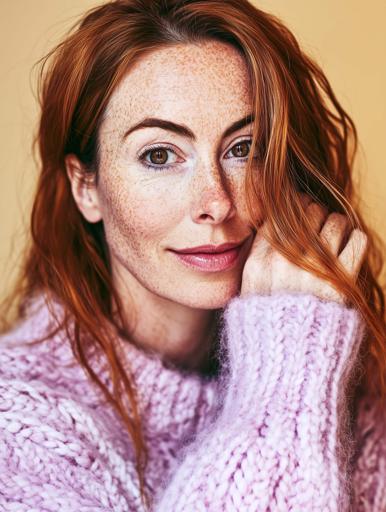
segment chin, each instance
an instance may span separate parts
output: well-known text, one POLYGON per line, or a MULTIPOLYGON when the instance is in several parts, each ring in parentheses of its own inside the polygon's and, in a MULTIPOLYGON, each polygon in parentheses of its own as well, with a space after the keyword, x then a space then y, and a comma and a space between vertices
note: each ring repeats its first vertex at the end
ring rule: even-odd
POLYGON ((224 308, 229 301, 234 297, 239 294, 240 289, 239 284, 233 286, 227 285, 226 287, 224 283, 219 284, 214 283, 210 284, 205 284, 205 286, 199 286, 196 289, 192 286, 187 294, 183 297, 176 298, 176 301, 193 308, 213 310, 216 309, 224 308), (195 293, 191 294, 193 290, 195 293))

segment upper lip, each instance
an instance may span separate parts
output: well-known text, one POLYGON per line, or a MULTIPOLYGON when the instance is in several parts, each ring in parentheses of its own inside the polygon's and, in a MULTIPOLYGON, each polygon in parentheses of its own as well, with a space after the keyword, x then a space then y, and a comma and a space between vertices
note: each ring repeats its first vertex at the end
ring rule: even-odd
POLYGON ((184 253, 218 253, 226 251, 239 246, 243 244, 245 240, 237 242, 229 242, 218 245, 214 245, 208 244, 189 248, 181 249, 171 249, 175 252, 184 253))

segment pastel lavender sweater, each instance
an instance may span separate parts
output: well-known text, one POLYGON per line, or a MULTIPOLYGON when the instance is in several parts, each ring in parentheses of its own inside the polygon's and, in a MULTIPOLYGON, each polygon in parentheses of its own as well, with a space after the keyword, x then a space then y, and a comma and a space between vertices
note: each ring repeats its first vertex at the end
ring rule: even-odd
MULTIPOLYGON (((317 512, 386 511, 386 429, 370 402, 361 404, 355 428, 350 429, 345 407, 349 391, 348 377, 356 364, 358 348, 365 331, 364 323, 356 310, 306 294, 277 293, 269 296, 252 295, 233 298, 223 311, 223 324, 220 347, 221 369, 216 376, 209 377, 182 370, 163 362, 157 354, 146 352, 118 338, 123 360, 135 383, 143 417, 145 439, 149 449, 148 486, 154 512, 237 511, 317 512)), ((44 343, 27 345, 54 323, 41 295, 34 300, 26 318, 0 340, 0 511, 25 512, 104 512, 142 511, 132 442, 118 416, 73 357, 69 342, 61 331, 44 343)), ((99 373, 107 385, 111 385, 107 371, 99 364, 99 373)))

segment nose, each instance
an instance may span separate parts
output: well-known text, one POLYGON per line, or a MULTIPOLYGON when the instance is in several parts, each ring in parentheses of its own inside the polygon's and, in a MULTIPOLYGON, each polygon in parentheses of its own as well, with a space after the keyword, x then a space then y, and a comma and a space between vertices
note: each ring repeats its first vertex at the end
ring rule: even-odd
POLYGON ((236 209, 229 189, 229 185, 224 178, 223 171, 218 163, 211 163, 207 165, 200 165, 200 169, 196 172, 191 184, 192 188, 191 215, 194 222, 199 223, 204 223, 219 224, 231 218, 235 215, 236 209))

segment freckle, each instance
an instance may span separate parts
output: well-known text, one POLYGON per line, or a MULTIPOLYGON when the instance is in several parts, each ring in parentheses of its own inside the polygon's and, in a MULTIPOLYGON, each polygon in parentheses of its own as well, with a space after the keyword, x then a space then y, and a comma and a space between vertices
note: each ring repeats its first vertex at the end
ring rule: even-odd
MULTIPOLYGON (((232 282, 219 280, 215 287, 210 285, 210 279, 196 278, 176 265, 172 259, 159 260, 155 249, 162 245, 174 244, 179 247, 194 243, 205 243, 210 235, 208 226, 200 226, 191 219, 191 210, 199 199, 209 203, 218 192, 203 174, 198 174, 193 189, 189 184, 196 171, 196 160, 185 175, 175 177, 148 172, 138 166, 133 155, 150 137, 137 133, 128 152, 131 156, 126 161, 122 156, 121 137, 127 128, 145 117, 159 117, 186 124, 197 134, 198 142, 194 150, 198 152, 213 151, 225 126, 249 111, 247 74, 245 64, 236 50, 221 43, 211 42, 200 47, 191 45, 159 49, 136 63, 113 93, 108 105, 106 117, 101 129, 101 173, 103 177, 101 183, 108 237, 108 242, 125 267, 135 270, 147 285, 158 291, 160 295, 172 295, 179 291, 181 295, 178 300, 207 301, 207 306, 230 292, 232 282)), ((152 131, 152 137, 182 146, 181 139, 163 131, 152 131)), ((223 227, 219 226, 217 234, 225 232, 223 227)))

